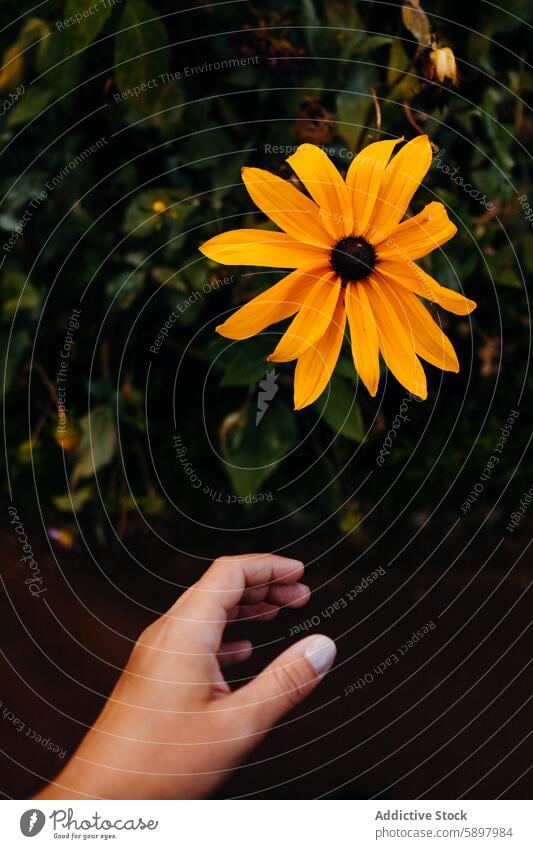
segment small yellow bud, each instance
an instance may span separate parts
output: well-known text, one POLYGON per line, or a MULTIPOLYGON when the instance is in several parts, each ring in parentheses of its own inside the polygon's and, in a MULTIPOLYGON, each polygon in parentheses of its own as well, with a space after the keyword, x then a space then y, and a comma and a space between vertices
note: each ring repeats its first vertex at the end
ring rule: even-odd
POLYGON ((167 207, 164 201, 160 200, 158 200, 153 202, 152 207, 152 211, 156 213, 162 213, 166 211, 167 207))
POLYGON ((455 87, 458 83, 458 74, 455 56, 450 47, 442 47, 431 50, 429 56, 429 71, 428 75, 430 79, 436 78, 440 83, 449 80, 455 87))

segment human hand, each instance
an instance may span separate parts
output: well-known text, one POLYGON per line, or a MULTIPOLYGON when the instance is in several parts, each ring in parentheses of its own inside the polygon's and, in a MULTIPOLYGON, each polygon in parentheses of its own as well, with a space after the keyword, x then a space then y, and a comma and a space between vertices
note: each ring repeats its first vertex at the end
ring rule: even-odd
POLYGON ((239 619, 260 621, 273 618, 282 606, 298 608, 309 601, 309 588, 300 582, 304 569, 302 562, 267 553, 217 558, 198 582, 188 589, 166 613, 140 634, 126 666, 97 721, 58 777, 35 798, 47 799, 90 798, 201 798, 211 793, 247 755, 282 716, 309 695, 334 662, 336 651, 333 641, 322 635, 309 636, 288 648, 256 678, 232 693, 220 668, 249 659, 253 645, 247 640, 224 644, 223 637, 227 624, 239 619))

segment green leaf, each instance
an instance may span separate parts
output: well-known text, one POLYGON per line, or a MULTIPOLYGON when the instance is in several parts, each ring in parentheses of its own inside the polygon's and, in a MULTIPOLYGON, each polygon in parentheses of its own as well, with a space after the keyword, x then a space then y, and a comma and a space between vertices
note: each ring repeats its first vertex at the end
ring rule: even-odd
POLYGON ((511 152, 511 147, 514 146, 514 128, 510 125, 503 123, 500 115, 498 114, 501 100, 501 94, 492 89, 487 89, 482 101, 483 105, 483 120, 488 135, 492 142, 494 150, 505 172, 510 171, 514 165, 514 158, 511 152))
POLYGON ((93 409, 91 413, 81 419, 80 424, 82 435, 77 452, 78 459, 72 474, 72 482, 74 486, 81 479, 92 476, 112 460, 116 452, 117 438, 112 410, 107 407, 101 406, 93 409))
POLYGON ((164 136, 171 136, 175 133, 178 126, 182 123, 184 111, 183 105, 185 100, 184 92, 179 81, 174 81, 168 84, 162 84, 154 93, 150 108, 150 123, 156 127, 164 136))
POLYGON ((150 108, 152 96, 147 86, 151 84, 154 89, 165 83, 162 77, 169 69, 170 55, 166 29, 158 15, 145 0, 127 0, 115 42, 116 83, 121 92, 130 92, 140 87, 141 91, 136 95, 128 97, 128 103, 140 111, 145 111, 150 108))
POLYGON ((341 32, 344 28, 351 30, 364 30, 364 24, 353 0, 337 0, 334 2, 329 2, 325 4, 324 12, 326 24, 331 27, 338 27, 341 32))
MULTIPOLYGON (((195 171, 202 171, 210 169, 216 169, 217 173, 219 168, 225 166, 225 160, 234 156, 234 143, 230 136, 213 122, 207 121, 202 127, 201 131, 194 132, 189 137, 180 142, 179 151, 179 160, 195 171)), ((194 126, 189 121, 189 126, 194 126)), ((218 183, 218 176, 216 182, 218 183)))
POLYGON ((46 82, 57 93, 68 93, 77 85, 86 57, 85 50, 97 37, 113 10, 113 4, 94 3, 80 8, 80 0, 67 0, 62 15, 55 29, 47 33, 47 24, 35 19, 29 20, 28 38, 40 38, 37 53, 37 66, 40 73, 46 74, 46 82))
POLYGON ((53 498, 54 505, 60 510, 64 512, 78 512, 87 503, 92 499, 94 492, 92 485, 88 485, 76 491, 72 491, 64 495, 53 498))
POLYGON ((231 355, 224 366, 224 375, 220 386, 248 386, 257 382, 264 377, 267 369, 266 357, 270 354, 277 343, 271 334, 263 334, 233 345, 229 342, 225 342, 230 346, 231 355))
POLYGON ((302 18, 304 26, 307 27, 306 32, 306 36, 311 52, 316 52, 316 35, 320 27, 320 22, 316 12, 313 0, 301 0, 302 6, 302 18))
POLYGON ((3 282, 3 294, 4 300, 2 310, 4 320, 11 320, 17 311, 26 310, 30 312, 34 312, 39 308, 41 301, 40 295, 37 290, 22 271, 15 269, 5 274, 3 282))
POLYGON ((508 287, 520 289, 524 286, 518 273, 509 268, 505 269, 498 273, 496 280, 497 284, 508 287))
POLYGON ((339 132, 346 141, 351 150, 355 150, 359 139, 364 129, 369 108, 369 101, 364 96, 344 93, 338 94, 336 110, 339 121, 339 132))
POLYGON ((71 111, 75 100, 80 94, 74 90, 80 79, 84 62, 84 54, 73 51, 68 51, 65 56, 66 45, 60 39, 60 33, 54 33, 49 42, 49 51, 46 57, 48 72, 48 77, 52 82, 55 93, 61 96, 61 106, 71 111))
POLYGON ((410 100, 415 94, 419 88, 419 84, 414 69, 409 70, 412 63, 401 42, 396 38, 391 45, 389 57, 389 65, 387 73, 387 83, 390 85, 394 84, 390 91, 388 96, 397 101, 405 99, 410 100), (402 72, 405 72, 405 76, 402 76, 402 72))
POLYGON ((48 105, 54 96, 54 92, 50 89, 36 86, 27 89, 21 101, 12 109, 6 122, 7 127, 12 128, 21 124, 26 123, 40 114, 48 105))
POLYGON ((354 441, 361 442, 364 437, 364 427, 360 410, 355 400, 354 390, 342 379, 334 375, 330 383, 329 396, 327 389, 315 403, 315 406, 326 423, 334 432, 354 441))
POLYGON ((355 379, 355 367, 352 359, 347 356, 341 354, 337 362, 335 369, 335 373, 337 376, 347 378, 353 382, 355 379))
POLYGON ((250 153, 248 150, 243 152, 239 152, 234 155, 222 157, 216 171, 216 182, 212 192, 211 199, 214 209, 219 210, 223 208, 223 203, 225 196, 237 186, 241 188, 242 184, 241 175, 241 170, 249 158, 250 153))
POLYGON ((66 36, 70 52, 85 47, 94 41, 103 28, 106 22, 112 13, 115 6, 112 2, 104 5, 100 1, 97 6, 92 7, 88 6, 85 11, 89 11, 91 8, 95 9, 94 13, 83 16, 83 9, 80 9, 80 0, 67 0, 64 11, 64 20, 69 20, 69 27, 59 31, 66 36), (72 22, 68 19, 80 15, 81 20, 76 20, 72 22))
POLYGON ((325 28, 320 30, 316 40, 319 54, 326 56, 333 56, 340 59, 349 59, 354 58, 359 61, 363 58, 367 57, 380 48, 393 42, 391 37, 379 35, 372 36, 365 32, 357 13, 353 19, 351 12, 353 8, 352 3, 349 9, 342 10, 345 15, 344 24, 337 14, 333 16, 330 26, 339 25, 339 30, 325 28))
POLYGON ((367 56, 384 46, 392 44, 393 40, 390 36, 377 35, 373 36, 365 35, 361 43, 358 48, 358 57, 367 56))
POLYGON ((369 88, 372 81, 370 69, 366 66, 361 66, 352 73, 345 87, 348 91, 340 93, 337 98, 336 105, 337 116, 339 120, 339 132, 346 141, 351 150, 355 150, 358 142, 368 123, 367 118, 371 103, 369 88))
POLYGON ((141 510, 144 515, 151 516, 159 516, 163 514, 167 505, 167 503, 165 499, 155 493, 151 493, 147 495, 139 497, 137 500, 136 508, 141 510))
POLYGON ((32 17, 27 19, 22 29, 18 40, 26 47, 27 47, 39 41, 39 48, 47 38, 50 31, 50 25, 48 22, 41 19, 32 17))
POLYGON ((256 408, 249 407, 244 417, 228 429, 222 449, 226 470, 236 494, 244 498, 254 495, 267 478, 271 475, 294 445, 297 433, 295 415, 279 397, 275 397, 260 422, 256 426, 256 408))

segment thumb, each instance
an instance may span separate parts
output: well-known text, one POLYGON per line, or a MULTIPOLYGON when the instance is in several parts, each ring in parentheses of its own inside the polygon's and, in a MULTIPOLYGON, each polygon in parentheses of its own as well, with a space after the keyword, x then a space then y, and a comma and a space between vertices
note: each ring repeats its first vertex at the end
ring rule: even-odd
POLYGON ((306 698, 313 690, 333 664, 336 654, 336 647, 334 641, 323 635, 314 635, 298 642, 285 651, 251 682, 232 695, 233 707, 243 710, 242 718, 254 734, 266 731, 288 712, 306 698))

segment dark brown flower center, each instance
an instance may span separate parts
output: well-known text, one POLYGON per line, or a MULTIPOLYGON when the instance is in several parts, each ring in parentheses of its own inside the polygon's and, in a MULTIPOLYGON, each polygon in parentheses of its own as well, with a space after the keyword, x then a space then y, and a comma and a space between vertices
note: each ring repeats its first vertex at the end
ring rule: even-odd
POLYGON ((340 240, 331 251, 331 265, 333 269, 341 278, 343 285, 362 279, 368 276, 375 266, 376 262, 376 253, 374 248, 363 236, 349 236, 340 240))

